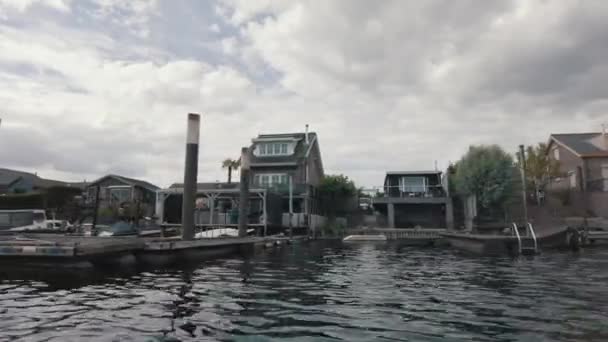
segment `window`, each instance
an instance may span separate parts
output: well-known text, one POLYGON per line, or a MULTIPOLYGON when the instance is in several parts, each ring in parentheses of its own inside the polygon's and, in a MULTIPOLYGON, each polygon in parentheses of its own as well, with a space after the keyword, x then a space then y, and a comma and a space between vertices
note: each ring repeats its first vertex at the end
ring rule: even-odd
POLYGON ((272 186, 274 185, 287 184, 288 182, 288 178, 287 174, 259 174, 254 176, 254 184, 259 186, 266 187, 272 186))
POLYGON ((577 180, 576 173, 572 171, 570 173, 569 171, 570 187, 571 188, 576 188, 577 186, 577 180))
POLYGON ((288 143, 259 143, 258 146, 258 155, 262 156, 285 155, 289 154, 288 149, 288 143))
POLYGON ((9 213, 0 213, 0 227, 9 227, 11 222, 11 217, 9 213))
POLYGON ((399 180, 399 188, 401 192, 417 193, 421 193, 426 192, 426 177, 400 177, 399 180))
POLYGON ((603 186, 603 190, 607 192, 608 192, 608 164, 604 164, 603 166, 602 164, 602 170, 603 186))
POLYGON ((559 149, 560 148, 556 147, 553 150, 553 155, 555 160, 560 160, 560 156, 559 149))
POLYGON ((123 203, 131 200, 131 188, 127 187, 121 187, 119 188, 109 188, 110 201, 113 202, 119 203, 123 203))

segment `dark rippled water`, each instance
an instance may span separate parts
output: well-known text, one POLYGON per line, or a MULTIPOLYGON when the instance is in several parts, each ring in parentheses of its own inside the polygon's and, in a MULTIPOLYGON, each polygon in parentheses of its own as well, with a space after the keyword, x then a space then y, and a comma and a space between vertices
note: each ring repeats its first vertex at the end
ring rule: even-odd
POLYGON ((125 270, 117 274, 64 273, 53 276, 13 271, 0 271, 0 341, 155 341, 149 337, 164 335, 183 341, 337 341, 608 341, 608 249, 586 250, 578 254, 549 253, 530 259, 490 258, 471 258, 443 250, 392 246, 352 245, 319 242, 292 246, 248 258, 233 258, 211 261, 180 269, 160 270, 125 270), (192 335, 186 331, 189 325, 194 330, 192 335))

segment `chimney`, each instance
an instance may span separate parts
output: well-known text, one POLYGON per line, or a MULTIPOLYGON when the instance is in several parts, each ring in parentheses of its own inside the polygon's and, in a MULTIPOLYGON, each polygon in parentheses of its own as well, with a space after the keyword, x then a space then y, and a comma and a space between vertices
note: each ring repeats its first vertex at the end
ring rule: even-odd
POLYGON ((305 141, 308 146, 309 143, 309 126, 307 123, 305 126, 305 141))

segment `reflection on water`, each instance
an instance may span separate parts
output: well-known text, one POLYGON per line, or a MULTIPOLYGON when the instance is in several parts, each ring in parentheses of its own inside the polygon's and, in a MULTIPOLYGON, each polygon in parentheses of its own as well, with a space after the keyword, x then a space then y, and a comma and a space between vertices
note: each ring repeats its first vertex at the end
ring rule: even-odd
POLYGON ((216 260, 180 269, 146 270, 133 269, 110 273, 29 273, 0 270, 0 341, 160 341, 164 337, 184 341, 266 341, 270 340, 319 341, 608 341, 608 251, 597 249, 584 251, 578 254, 549 253, 530 259, 474 258, 457 255, 450 251, 381 245, 347 245, 319 242, 286 247, 244 260, 239 258, 216 260))

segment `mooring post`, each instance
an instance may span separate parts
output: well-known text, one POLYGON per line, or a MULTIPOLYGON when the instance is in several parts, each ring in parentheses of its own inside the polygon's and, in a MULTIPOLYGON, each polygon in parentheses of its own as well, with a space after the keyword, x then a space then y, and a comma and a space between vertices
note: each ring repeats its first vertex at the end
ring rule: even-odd
POLYGON ((519 149, 520 153, 519 152, 520 163, 521 175, 522 187, 523 209, 524 222, 524 226, 526 226, 528 222, 528 215, 527 200, 526 177, 526 162, 525 149, 523 144, 519 145, 519 149))
POLYGON ((290 174, 289 177, 289 226, 289 237, 292 238, 293 236, 293 178, 290 174))
POLYGON ((195 200, 197 189, 198 157, 200 125, 200 115, 191 113, 188 114, 185 163, 184 182, 182 209, 182 240, 193 240, 195 235, 194 216, 195 200))
POLYGON ((100 186, 99 184, 94 188, 96 189, 95 194, 95 200, 94 205, 93 220, 91 230, 91 236, 95 232, 98 218, 99 207, 100 193, 100 186))
POLYGON ((240 175, 240 187, 239 206, 238 229, 238 233, 239 237, 245 237, 247 234, 248 221, 249 193, 249 176, 250 166, 248 152, 248 148, 243 147, 241 152, 240 175))

